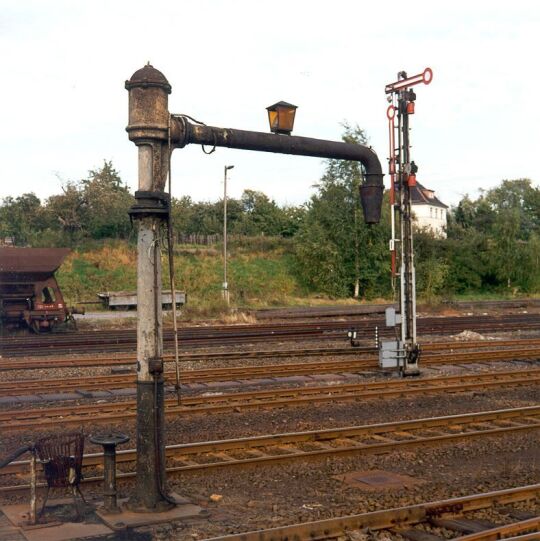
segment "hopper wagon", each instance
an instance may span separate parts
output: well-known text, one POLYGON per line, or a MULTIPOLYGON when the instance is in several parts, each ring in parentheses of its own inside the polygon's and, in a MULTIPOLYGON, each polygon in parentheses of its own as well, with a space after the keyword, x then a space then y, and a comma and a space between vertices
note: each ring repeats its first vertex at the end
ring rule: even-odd
POLYGON ((48 332, 62 327, 68 322, 73 322, 71 312, 67 307, 54 274, 70 251, 65 248, 30 248, 0 247, 0 320, 3 327, 9 329, 25 327, 37 333, 48 332))

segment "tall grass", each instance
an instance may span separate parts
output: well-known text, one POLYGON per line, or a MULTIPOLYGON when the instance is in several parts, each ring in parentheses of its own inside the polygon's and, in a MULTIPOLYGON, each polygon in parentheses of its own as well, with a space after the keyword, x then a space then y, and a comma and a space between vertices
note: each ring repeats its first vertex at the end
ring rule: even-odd
POLYGON ((72 303, 84 301, 97 300, 96 294, 100 292, 136 289, 136 252, 134 248, 123 242, 106 243, 98 248, 93 248, 88 250, 74 251, 67 257, 56 275, 66 301, 72 303))
MULTIPOLYGON (((290 299, 304 294, 295 277, 292 259, 287 241, 257 239, 251 246, 247 241, 231 246, 228 261, 228 279, 231 303, 239 307, 287 304, 290 299)), ((57 273, 57 278, 68 303, 96 300, 97 292, 108 291, 136 290, 137 248, 119 240, 72 252, 57 273)), ((190 309, 195 311, 199 306, 203 312, 222 311, 223 259, 219 245, 213 248, 204 248, 196 246, 178 246, 175 250, 174 264, 176 279, 176 288, 187 292, 190 309)), ((168 289, 169 283, 167 254, 164 249, 162 253, 163 275, 163 286, 168 289)))

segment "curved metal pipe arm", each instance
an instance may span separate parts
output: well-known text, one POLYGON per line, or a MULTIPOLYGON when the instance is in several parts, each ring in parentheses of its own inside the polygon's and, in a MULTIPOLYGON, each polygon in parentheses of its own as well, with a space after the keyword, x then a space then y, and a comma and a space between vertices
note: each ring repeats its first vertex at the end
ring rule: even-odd
POLYGON ((311 138, 241 130, 194 124, 188 121, 186 117, 180 115, 176 116, 172 115, 170 129, 171 143, 174 148, 181 148, 192 143, 216 147, 222 147, 287 154, 354 161, 358 161, 364 166, 366 180, 360 188, 360 195, 366 223, 372 224, 380 221, 382 198, 384 188, 382 166, 374 150, 369 147, 362 145, 311 138))
POLYGON ((0 469, 6 466, 10 463, 17 459, 20 456, 25 453, 33 450, 33 446, 32 445, 28 445, 19 448, 6 457, 4 460, 0 461, 0 469))
POLYGON ((375 152, 369 147, 362 145, 304 137, 283 135, 210 126, 193 124, 184 117, 173 116, 171 124, 171 141, 175 148, 181 148, 191 143, 240 149, 327 158, 348 160, 361 162, 364 166, 368 175, 383 175, 381 164, 375 152))

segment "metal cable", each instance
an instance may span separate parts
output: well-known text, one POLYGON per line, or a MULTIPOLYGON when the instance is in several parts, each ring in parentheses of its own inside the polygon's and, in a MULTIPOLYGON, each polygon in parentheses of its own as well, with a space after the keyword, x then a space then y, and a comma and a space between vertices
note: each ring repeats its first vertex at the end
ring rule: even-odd
MULTIPOLYGON (((195 123, 200 125, 207 126, 204 122, 199 121, 190 116, 186 114, 169 114, 169 151, 171 148, 171 139, 170 134, 171 132, 170 121, 172 117, 176 118, 187 119, 191 120, 195 123)), ((217 145, 217 141, 215 133, 212 132, 214 140, 214 145, 210 151, 206 151, 204 143, 201 146, 203 152, 208 155, 213 153, 216 149, 217 145)), ((169 168, 169 176, 170 174, 170 166, 169 168)), ((170 154, 169 159, 170 161, 170 154)))
MULTIPOLYGON (((198 124, 206 126, 207 125, 203 122, 199 121, 190 116, 189 115, 180 113, 181 114, 170 114, 169 117, 169 136, 170 134, 170 119, 171 117, 178 118, 187 118, 198 124)), ((170 141, 170 136, 169 139, 170 141)))
POLYGON ((155 373, 154 378, 154 439, 155 461, 157 480, 157 488, 160 496, 167 502, 176 506, 177 502, 167 494, 163 485, 161 453, 160 450, 160 442, 162 436, 160 430, 161 425, 159 418, 160 414, 158 410, 158 381, 159 375, 155 373))
MULTIPOLYGON (((176 501, 171 498, 165 491, 163 484, 162 470, 161 449, 160 443, 162 439, 162 435, 160 430, 161 426, 160 411, 160 402, 158 402, 158 379, 163 376, 163 372, 156 372, 152 374, 154 386, 154 461, 156 472, 157 489, 160 496, 169 503, 176 505, 176 501)), ((157 267, 154 265, 154 303, 155 325, 156 334, 159 334, 159 320, 158 313, 161 308, 162 300, 158 294, 158 278, 157 267)), ((154 259, 156 262, 159 255, 159 243, 156 236, 153 243, 154 247, 154 259)), ((155 358, 161 357, 163 352, 159 350, 159 336, 156 336, 156 345, 158 345, 158 351, 153 352, 155 358)))
POLYGON ((172 214, 171 210, 172 194, 172 183, 171 160, 172 153, 171 134, 171 115, 169 115, 168 126, 168 178, 169 202, 169 210, 167 224, 168 256, 170 285, 172 301, 173 327, 175 354, 176 383, 175 387, 178 405, 181 405, 181 390, 180 377, 179 358, 178 333, 176 307, 176 299, 174 263, 174 240, 172 230, 172 214))

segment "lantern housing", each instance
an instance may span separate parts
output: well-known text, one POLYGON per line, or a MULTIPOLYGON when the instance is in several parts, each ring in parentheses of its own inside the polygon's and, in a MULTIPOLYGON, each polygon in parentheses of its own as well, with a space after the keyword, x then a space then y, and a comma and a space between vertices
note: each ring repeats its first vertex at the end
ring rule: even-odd
POLYGON ((267 108, 270 127, 271 132, 278 134, 290 135, 293 129, 297 106, 291 104, 283 101, 280 101, 268 107, 267 108))

